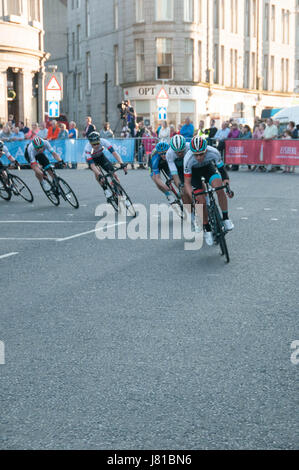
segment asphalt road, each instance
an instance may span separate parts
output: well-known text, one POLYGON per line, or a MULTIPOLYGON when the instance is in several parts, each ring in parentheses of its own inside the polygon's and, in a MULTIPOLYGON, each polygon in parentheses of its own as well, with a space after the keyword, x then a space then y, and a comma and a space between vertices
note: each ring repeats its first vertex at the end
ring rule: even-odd
MULTIPOLYGON (((94 208, 105 201, 90 172, 66 170, 61 172, 77 193, 81 206, 77 212, 64 203, 58 208, 51 206, 41 191, 31 171, 22 171, 21 176, 32 188, 35 198, 33 207, 15 198, 8 203, 0 200, 0 291, 2 300, 0 338, 5 344, 5 365, 0 365, 1 389, 0 446, 4 449, 165 449, 177 450, 208 449, 298 449, 298 423, 296 413, 298 367, 291 362, 291 343, 299 338, 298 325, 299 175, 253 174, 244 170, 230 175, 236 196, 230 204, 235 230, 227 237, 232 262, 226 266, 216 247, 204 247, 199 251, 185 251, 183 240, 97 240, 94 230, 98 221, 94 208)), ((143 204, 164 202, 145 171, 136 170, 121 178, 133 200, 143 204)))

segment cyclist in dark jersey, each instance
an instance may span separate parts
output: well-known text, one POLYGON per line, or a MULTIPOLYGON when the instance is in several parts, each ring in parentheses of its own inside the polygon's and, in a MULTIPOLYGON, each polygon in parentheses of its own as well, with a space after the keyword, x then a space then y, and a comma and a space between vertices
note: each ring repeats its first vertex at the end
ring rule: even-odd
POLYGON ((167 185, 163 182, 161 178, 160 173, 163 169, 169 176, 171 176, 168 164, 166 158, 166 154, 169 149, 169 144, 165 142, 159 142, 153 151, 150 157, 149 163, 150 175, 153 181, 156 185, 159 190, 165 195, 169 204, 175 203, 175 198, 169 189, 167 185))

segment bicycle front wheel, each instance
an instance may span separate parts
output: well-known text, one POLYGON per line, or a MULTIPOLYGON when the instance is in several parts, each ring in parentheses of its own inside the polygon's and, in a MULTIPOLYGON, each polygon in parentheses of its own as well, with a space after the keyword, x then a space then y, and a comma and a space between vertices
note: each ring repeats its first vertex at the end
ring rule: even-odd
POLYGON ((5 200, 8 201, 11 199, 12 195, 12 193, 10 189, 6 187, 6 186, 0 177, 0 197, 5 200))
POLYGON ((223 224, 223 222, 219 213, 218 209, 216 209, 215 225, 217 228, 217 238, 220 246, 221 252, 221 256, 225 256, 226 262, 228 263, 230 262, 230 258, 228 250, 225 236, 225 232, 223 224))
POLYGON ((32 203, 34 199, 31 191, 24 181, 20 178, 18 176, 12 175, 11 174, 12 185, 13 183, 13 188, 16 192, 15 194, 22 197, 26 202, 32 203))
POLYGON ((59 187, 61 192, 61 194, 64 200, 70 204, 73 208, 78 209, 79 207, 79 203, 77 198, 75 194, 69 185, 66 181, 59 177, 58 180, 59 187))
MULTIPOLYGON (((118 193, 118 196, 122 197, 124 199, 124 203, 126 208, 127 214, 128 215, 135 218, 137 215, 136 211, 132 202, 130 198, 127 193, 121 185, 117 182, 118 183, 114 183, 115 189, 116 189, 116 193, 118 193)), ((119 202, 117 197, 117 203, 119 202)))

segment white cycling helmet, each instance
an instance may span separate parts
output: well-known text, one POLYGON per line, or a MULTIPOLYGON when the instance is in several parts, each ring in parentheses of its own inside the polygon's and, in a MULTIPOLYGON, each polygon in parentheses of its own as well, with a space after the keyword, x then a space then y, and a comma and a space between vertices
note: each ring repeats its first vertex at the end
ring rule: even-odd
POLYGON ((174 152, 181 152, 185 149, 186 145, 186 140, 184 136, 180 135, 176 135, 172 137, 170 144, 171 147, 174 152))

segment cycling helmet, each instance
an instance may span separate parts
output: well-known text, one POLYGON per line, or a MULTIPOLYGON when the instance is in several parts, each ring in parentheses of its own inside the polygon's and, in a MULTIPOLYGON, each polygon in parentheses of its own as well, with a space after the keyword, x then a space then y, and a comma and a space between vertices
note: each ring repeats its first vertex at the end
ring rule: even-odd
POLYGON ((4 144, 4 142, 0 140, 0 151, 3 150, 4 144))
POLYGON ((44 143, 43 139, 39 138, 41 137, 36 136, 35 138, 34 136, 33 142, 32 140, 33 144, 33 145, 35 149, 42 149, 40 148, 44 147, 44 143))
POLYGON ((159 142, 156 147, 156 150, 158 154, 165 154, 168 150, 170 147, 168 143, 166 142, 159 142))
POLYGON ((90 143, 100 143, 100 135, 99 133, 94 131, 95 132, 93 132, 88 135, 88 139, 90 143))
POLYGON ((195 153, 204 153, 206 150, 208 145, 206 140, 201 137, 197 136, 193 138, 190 145, 190 150, 195 153))
POLYGON ((180 135, 177 135, 173 136, 170 142, 170 145, 173 151, 176 152, 181 152, 185 149, 186 145, 186 140, 184 136, 180 135))

